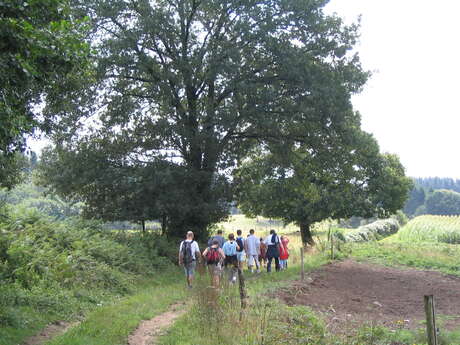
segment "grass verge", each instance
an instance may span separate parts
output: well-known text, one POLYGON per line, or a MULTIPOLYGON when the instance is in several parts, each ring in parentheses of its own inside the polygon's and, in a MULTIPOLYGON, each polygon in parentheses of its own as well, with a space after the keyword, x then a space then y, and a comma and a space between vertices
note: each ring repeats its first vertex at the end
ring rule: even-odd
POLYGON ((85 320, 77 326, 71 329, 64 334, 53 339, 45 344, 47 345, 125 345, 128 337, 136 328, 142 320, 150 319, 168 309, 169 305, 185 298, 187 293, 184 288, 185 282, 177 277, 182 277, 179 269, 178 269, 161 275, 152 280, 145 283, 136 294, 119 300, 117 303, 101 307, 88 314, 85 320))
POLYGON ((406 242, 390 242, 384 241, 382 242, 373 242, 347 245, 347 249, 351 251, 351 255, 358 260, 364 260, 386 265, 397 266, 402 265, 421 269, 436 270, 448 274, 460 276, 460 267, 458 264, 460 261, 460 248, 455 245, 436 243, 421 243, 413 244, 406 242))

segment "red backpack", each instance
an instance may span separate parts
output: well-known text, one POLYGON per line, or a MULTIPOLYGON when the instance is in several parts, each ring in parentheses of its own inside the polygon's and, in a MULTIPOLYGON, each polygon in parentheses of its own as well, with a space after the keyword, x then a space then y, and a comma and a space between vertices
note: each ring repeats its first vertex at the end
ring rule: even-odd
POLYGON ((220 260, 219 252, 219 248, 214 248, 210 247, 206 255, 206 260, 208 265, 211 264, 217 264, 220 260))

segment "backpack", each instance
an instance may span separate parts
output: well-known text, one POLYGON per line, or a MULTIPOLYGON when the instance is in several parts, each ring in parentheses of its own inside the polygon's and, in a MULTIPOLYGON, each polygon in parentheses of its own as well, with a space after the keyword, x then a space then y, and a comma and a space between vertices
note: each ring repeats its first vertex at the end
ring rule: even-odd
POLYGON ((183 241, 181 253, 182 255, 182 259, 184 264, 189 264, 193 261, 192 246, 193 241, 183 241))
POLYGON ((277 239, 277 235, 275 234, 273 234, 271 239, 271 243, 273 244, 277 244, 279 243, 279 239, 277 239))
POLYGON ((239 236, 236 240, 237 244, 239 247, 240 248, 236 250, 239 252, 242 252, 244 250, 244 246, 243 239, 240 237, 239 236))
POLYGON ((208 265, 211 264, 217 264, 220 260, 219 252, 219 248, 215 248, 209 247, 209 249, 206 255, 206 260, 208 265))

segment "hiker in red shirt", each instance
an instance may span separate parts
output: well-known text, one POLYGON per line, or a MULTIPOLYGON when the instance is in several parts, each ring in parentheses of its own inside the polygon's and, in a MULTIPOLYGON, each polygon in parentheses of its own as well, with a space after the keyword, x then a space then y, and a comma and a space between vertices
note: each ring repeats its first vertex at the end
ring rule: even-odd
POLYGON ((222 263, 225 259, 225 255, 223 251, 219 246, 219 240, 213 240, 211 246, 206 248, 202 254, 207 264, 211 278, 212 286, 219 289, 220 283, 220 278, 222 271, 222 263))
POLYGON ((289 240, 286 236, 281 236, 280 241, 281 239, 282 246, 280 246, 280 267, 282 270, 287 269, 287 263, 289 256, 288 246, 289 240))

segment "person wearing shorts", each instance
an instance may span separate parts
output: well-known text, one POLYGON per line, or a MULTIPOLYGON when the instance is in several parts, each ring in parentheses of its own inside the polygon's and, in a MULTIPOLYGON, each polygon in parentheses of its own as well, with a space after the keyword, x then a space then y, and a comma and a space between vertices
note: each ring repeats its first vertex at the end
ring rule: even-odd
POLYGON ((202 255, 205 258, 211 278, 212 286, 215 288, 219 288, 220 284, 220 278, 222 271, 222 263, 225 259, 225 255, 223 251, 219 246, 219 242, 217 240, 213 240, 212 245, 206 248, 202 255), (215 256, 213 260, 210 260, 211 257, 213 252, 215 252, 215 256))
POLYGON ((235 240, 234 235, 232 233, 228 235, 228 241, 225 242, 222 249, 225 255, 224 265, 225 269, 228 273, 230 283, 236 283, 236 276, 238 264, 237 255, 237 251, 239 247, 235 240))
POLYGON ((179 265, 183 265, 186 277, 188 287, 192 288, 193 281, 197 262, 201 255, 198 244, 194 239, 194 235, 192 231, 188 231, 186 236, 186 240, 182 241, 180 245, 179 252, 179 265))

